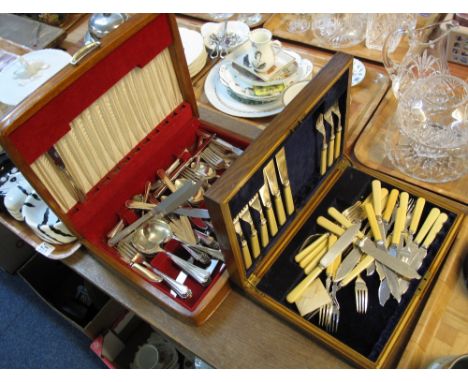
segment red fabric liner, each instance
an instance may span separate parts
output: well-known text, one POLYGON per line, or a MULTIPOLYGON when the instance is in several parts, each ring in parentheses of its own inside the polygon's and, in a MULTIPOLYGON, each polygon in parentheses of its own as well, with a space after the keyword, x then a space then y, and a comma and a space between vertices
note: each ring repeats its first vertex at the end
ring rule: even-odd
POLYGON ((172 37, 167 16, 163 14, 159 16, 137 33, 133 35, 120 46, 85 73, 67 88, 59 94, 27 121, 15 130, 11 135, 11 141, 29 164, 33 163, 39 156, 46 152, 62 137, 70 130, 69 123, 84 110, 129 72, 136 67, 143 67, 160 52, 165 48, 172 44, 172 37))

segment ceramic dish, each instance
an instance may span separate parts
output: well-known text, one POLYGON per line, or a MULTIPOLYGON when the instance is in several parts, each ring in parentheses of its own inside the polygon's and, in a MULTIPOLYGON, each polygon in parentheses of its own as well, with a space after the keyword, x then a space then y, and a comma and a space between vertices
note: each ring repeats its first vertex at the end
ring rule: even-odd
POLYGON ((243 72, 238 70, 236 65, 231 60, 224 60, 220 66, 219 75, 222 82, 226 86, 239 97, 249 100, 264 102, 272 101, 280 97, 284 89, 294 83, 311 77, 313 66, 309 60, 303 59, 296 53, 290 52, 293 56, 295 60, 295 70, 289 75, 284 78, 269 82, 258 81, 253 79, 243 72), (264 88, 272 86, 274 87, 278 86, 279 90, 275 93, 266 95, 257 95, 254 91, 254 87, 264 88))
POLYGON ((260 118, 277 114, 283 110, 283 106, 280 99, 270 102, 264 103, 260 103, 256 101, 250 101, 244 100, 234 94, 225 86, 222 83, 219 76, 219 69, 221 64, 216 64, 210 71, 206 79, 204 87, 205 93, 209 102, 217 109, 225 113, 233 116, 249 118, 260 118))
POLYGON ((361 83, 364 79, 366 74, 366 70, 365 66, 363 62, 359 60, 354 58, 353 60, 353 64, 352 81, 351 86, 355 86, 361 83))
POLYGON ((0 73, 0 101, 5 104, 15 106, 49 79, 62 69, 70 62, 71 58, 70 54, 61 50, 55 49, 45 49, 31 52, 23 55, 5 67, 0 73))
POLYGON ((77 240, 46 204, 37 194, 33 193, 26 198, 23 208, 23 215, 26 223, 43 241, 53 244, 67 244, 77 240))
POLYGON ((180 27, 179 31, 181 38, 187 63, 188 66, 192 65, 203 53, 205 49, 204 44, 203 38, 199 32, 185 28, 180 27))
POLYGON ((24 217, 22 211, 26 199, 33 191, 33 189, 27 181, 23 178, 21 178, 14 187, 10 188, 6 195, 5 194, 4 203, 5 207, 9 213, 12 217, 19 221, 24 221, 24 217))
MULTIPOLYGON (((235 33, 239 36, 239 40, 236 44, 229 47, 228 52, 233 51, 234 49, 248 40, 250 29, 247 24, 239 21, 227 21, 226 33, 235 33)), ((202 25, 201 29, 201 33, 203 37, 204 42, 207 49, 212 50, 216 47, 210 37, 212 34, 217 35, 221 33, 223 25, 223 23, 217 23, 209 22, 202 25)))
POLYGON ((309 80, 304 80, 306 81, 301 81, 293 84, 286 89, 283 93, 282 98, 282 102, 285 107, 297 96, 300 92, 309 82, 309 80))

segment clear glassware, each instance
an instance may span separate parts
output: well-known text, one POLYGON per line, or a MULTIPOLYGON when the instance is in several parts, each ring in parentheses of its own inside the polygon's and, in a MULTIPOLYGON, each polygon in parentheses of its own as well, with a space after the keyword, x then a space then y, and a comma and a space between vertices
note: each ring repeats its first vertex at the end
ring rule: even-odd
MULTIPOLYGON (((366 35, 365 44, 368 49, 381 50, 383 49, 384 42, 389 34, 400 28, 416 28, 417 16, 416 14, 390 13, 372 13, 368 15, 366 30, 366 35)), ((391 44, 388 49, 390 53, 394 52, 400 41, 401 36, 396 37, 398 38, 393 39, 391 44)))
POLYGON ((310 29, 310 27, 309 14, 299 13, 293 13, 293 19, 291 19, 288 23, 287 27, 289 32, 294 33, 303 33, 310 29))
POLYGON ((448 75, 435 75, 430 77, 417 80, 399 100, 397 111, 393 119, 393 127, 389 130, 386 140, 386 147, 388 156, 394 165, 406 174, 423 181, 436 183, 452 181, 466 174, 468 169, 468 84, 460 78, 448 75))
POLYGON ((416 29, 407 27, 398 29, 388 35, 385 41, 382 52, 384 65, 392 81, 392 89, 396 98, 401 97, 404 92, 412 86, 416 80, 438 74, 448 74, 447 54, 448 44, 448 36, 451 29, 458 26, 458 22, 451 20, 416 29), (392 59, 391 52, 395 40, 399 41, 404 35, 408 35, 408 48, 405 55, 399 64, 392 59), (431 38, 429 42, 427 37, 430 33, 431 38))
POLYGON ((312 23, 311 27, 317 39, 318 39, 325 45, 334 48, 342 48, 354 46, 362 42, 365 38, 367 22, 367 14, 351 13, 333 13, 329 14, 314 14, 312 18, 312 23))
POLYGON ((221 21, 226 20, 230 18, 235 14, 233 13, 209 13, 209 15, 213 20, 217 21, 221 21))
POLYGON ((250 27, 251 27, 257 24, 262 20, 262 16, 261 13, 239 13, 237 17, 237 20, 245 23, 250 27))

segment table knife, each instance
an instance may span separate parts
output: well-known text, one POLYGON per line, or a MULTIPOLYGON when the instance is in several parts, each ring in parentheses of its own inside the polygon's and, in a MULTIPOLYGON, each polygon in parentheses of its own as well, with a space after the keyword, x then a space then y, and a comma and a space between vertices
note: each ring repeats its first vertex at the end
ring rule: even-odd
POLYGON ((330 109, 325 112, 324 118, 326 122, 330 125, 330 139, 328 145, 328 156, 327 163, 328 167, 331 167, 334 161, 335 136, 334 122, 332 113, 331 109, 330 109))
POLYGON ((264 174, 266 178, 274 203, 276 212, 277 220, 280 226, 284 224, 286 220, 286 216, 283 204, 282 198, 277 179, 276 175, 276 171, 275 166, 273 158, 266 166, 264 169, 264 174))
POLYGON ((296 255, 295 255, 294 259, 297 263, 301 261, 319 246, 324 242, 326 242, 327 238, 329 234, 325 232, 325 234, 318 235, 320 236, 315 241, 305 247, 300 249, 298 254, 296 255))
POLYGON ((260 219, 260 239, 262 247, 263 248, 264 248, 268 245, 269 241, 268 229, 267 225, 267 221, 263 213, 263 212, 260 200, 258 194, 255 194, 253 198, 249 201, 249 205, 252 209, 258 213, 259 213, 260 219))
MULTIPOLYGON (((356 239, 354 243, 357 246, 366 254, 373 257, 373 258, 397 273, 409 279, 420 278, 420 275, 408 265, 389 255, 386 251, 379 248, 366 236, 362 232, 358 231, 356 235, 356 239)), ((322 216, 317 219, 317 224, 328 230, 330 232, 338 236, 344 235, 345 230, 322 216)), ((371 263, 370 261, 367 265, 368 267, 371 263)))
POLYGON ((392 189, 389 195, 382 217, 385 233, 389 232, 390 227, 390 223, 391 217, 397 201, 399 194, 399 190, 395 189, 392 189))
POLYGON ((126 237, 148 220, 161 217, 172 212, 180 206, 188 201, 191 197, 197 193, 202 184, 202 180, 196 183, 188 182, 185 184, 175 192, 171 194, 146 214, 141 217, 133 223, 118 232, 115 236, 108 240, 108 245, 113 246, 126 237))
POLYGON ((236 233, 239 237, 242 255, 246 269, 250 268, 252 265, 252 260, 249 248, 245 239, 244 236, 239 220, 239 216, 237 216, 234 220, 233 222, 236 233))
POLYGON ((338 120, 338 125, 336 131, 336 135, 335 144, 334 155, 336 161, 339 157, 341 151, 342 131, 341 119, 341 115, 338 103, 335 103, 332 107, 332 112, 337 116, 338 120))
POLYGON ((294 205, 290 183, 288 172, 286 157, 284 146, 275 156, 279 174, 281 185, 282 183, 284 197, 285 197, 286 210, 289 216, 294 212, 294 205))
POLYGON ((389 248, 388 252, 391 256, 396 257, 398 253, 398 248, 400 243, 401 237, 402 232, 405 224, 408 205, 409 196, 407 192, 402 192, 400 195, 398 208, 394 226, 392 233, 392 237, 391 244, 389 248))
POLYGON ((272 207, 270 191, 269 190, 266 181, 261 187, 259 191, 260 198, 263 206, 265 210, 270 236, 274 236, 277 234, 278 230, 277 224, 274 212, 272 207))
POLYGON ((353 242, 359 230, 359 224, 356 224, 346 230, 320 260, 318 266, 308 275, 287 295, 286 300, 290 303, 295 302, 307 288, 320 274, 326 268, 353 242))
POLYGON ((240 214, 240 218, 249 225, 250 231, 249 239, 251 251, 255 259, 256 258, 260 255, 260 247, 257 230, 256 229, 254 223, 247 205, 241 210, 240 214))
POLYGON ((414 269, 418 269, 421 266, 422 262, 427 254, 428 249, 443 226, 448 219, 448 215, 444 213, 441 213, 436 220, 424 241, 418 253, 414 257, 409 265, 412 265, 414 269))
POLYGON ((372 184, 372 194, 373 206, 378 225, 383 242, 385 243, 386 239, 386 233, 382 217, 382 213, 381 192, 381 182, 378 180, 373 180, 371 184, 372 184))
POLYGON ((426 201, 423 197, 419 197, 416 203, 408 230, 408 234, 405 239, 405 246, 402 251, 405 251, 404 256, 411 259, 412 253, 412 249, 415 244, 414 241, 414 236, 417 231, 418 227, 426 201))
POLYGON ((419 250, 419 248, 429 231, 436 221, 439 216, 440 216, 441 212, 438 208, 432 208, 427 217, 425 221, 419 231, 414 240, 415 248, 413 249, 415 249, 414 253, 416 254, 419 250))

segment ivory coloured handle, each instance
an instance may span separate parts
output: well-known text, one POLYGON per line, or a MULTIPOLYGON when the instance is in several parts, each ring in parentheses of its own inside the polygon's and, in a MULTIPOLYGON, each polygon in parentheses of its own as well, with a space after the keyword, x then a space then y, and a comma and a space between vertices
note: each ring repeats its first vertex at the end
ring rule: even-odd
POLYGON ((448 215, 444 213, 443 213, 439 215, 439 216, 429 232, 427 236, 422 245, 423 248, 427 249, 432 243, 435 238, 442 228, 443 224, 448 220, 448 215))
POLYGON ((297 301, 302 295, 308 287, 320 274, 323 270, 323 269, 318 267, 312 272, 308 275, 287 295, 286 299, 289 303, 293 303, 297 301))

